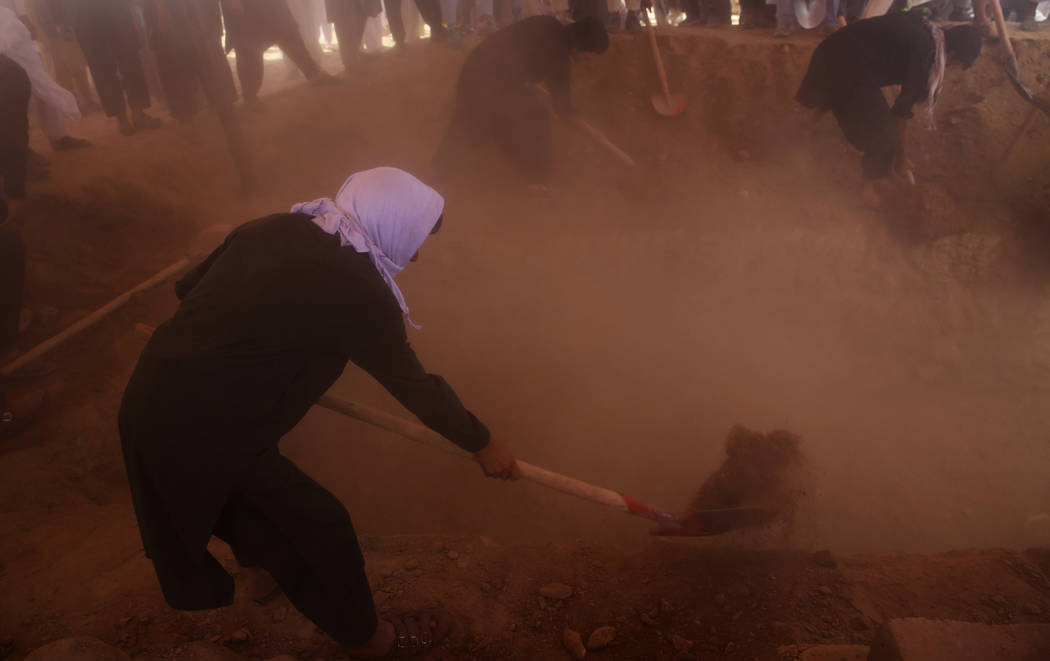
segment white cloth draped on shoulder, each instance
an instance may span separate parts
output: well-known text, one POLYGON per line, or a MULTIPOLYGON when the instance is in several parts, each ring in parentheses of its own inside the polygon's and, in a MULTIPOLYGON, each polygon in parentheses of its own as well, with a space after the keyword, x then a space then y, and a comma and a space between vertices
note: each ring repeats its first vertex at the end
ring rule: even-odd
POLYGON ((313 222, 329 234, 337 235, 342 246, 352 246, 358 253, 368 253, 373 263, 393 294, 411 327, 420 329, 412 320, 403 296, 395 281, 396 276, 419 250, 443 214, 444 200, 442 196, 407 172, 391 167, 380 167, 352 174, 343 184, 334 199, 323 198, 294 205, 290 211, 313 216, 313 222))
POLYGON ((0 6, 0 54, 5 55, 20 65, 26 72, 29 78, 32 96, 44 104, 52 107, 75 120, 80 119, 80 112, 74 95, 56 83, 47 72, 40 54, 31 38, 29 31, 15 13, 8 8, 0 6))

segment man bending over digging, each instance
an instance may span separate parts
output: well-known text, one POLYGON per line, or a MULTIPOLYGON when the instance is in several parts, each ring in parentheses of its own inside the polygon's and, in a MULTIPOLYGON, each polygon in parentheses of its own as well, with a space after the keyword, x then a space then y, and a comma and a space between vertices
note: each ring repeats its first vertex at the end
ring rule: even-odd
POLYGON ((982 43, 979 30, 969 24, 943 30, 915 12, 904 12, 858 21, 835 32, 817 46, 796 98, 803 106, 814 109, 813 124, 829 110, 834 114, 848 141, 863 154, 861 163, 864 181, 860 198, 869 207, 879 209, 882 205, 874 182, 889 177, 894 168, 904 176, 912 170, 907 141, 907 120, 913 117, 912 107, 919 102, 926 102, 929 121, 941 89, 946 65, 955 64, 968 69, 979 55, 982 43), (901 84, 901 90, 892 108, 886 103, 881 87, 901 84))
POLYGON ((592 17, 564 25, 552 16, 534 16, 508 26, 487 37, 466 58, 457 84, 455 114, 438 149, 434 164, 439 171, 447 169, 454 152, 461 147, 474 148, 492 140, 508 155, 532 192, 541 194, 549 191, 552 159, 550 104, 559 116, 581 130, 571 103, 571 61, 603 53, 610 45, 604 25, 592 17), (550 103, 544 100, 536 85, 544 85, 550 96, 550 103))
POLYGON ((338 378, 349 360, 369 373, 428 426, 475 456, 487 476, 515 480, 521 475, 513 456, 461 402, 444 379, 426 372, 407 341, 403 318, 409 311, 394 279, 442 223, 444 200, 439 194, 402 170, 381 167, 351 175, 334 198, 295 205, 291 213, 270 215, 239 226, 210 256, 175 285, 180 304, 173 317, 159 327, 144 350, 124 394, 119 419, 121 441, 135 509, 146 552, 152 560, 166 601, 175 609, 212 609, 233 603, 234 581, 206 548, 212 534, 227 542, 242 566, 266 569, 294 606, 358 659, 413 656, 437 643, 449 632, 449 617, 438 610, 378 620, 352 521, 340 501, 282 456, 277 445, 338 378))

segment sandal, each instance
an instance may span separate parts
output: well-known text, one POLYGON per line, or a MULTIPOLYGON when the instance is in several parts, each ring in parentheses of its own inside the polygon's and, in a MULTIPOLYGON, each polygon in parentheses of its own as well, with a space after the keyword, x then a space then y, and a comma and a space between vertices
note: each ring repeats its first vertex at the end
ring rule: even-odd
POLYGON ((394 658, 410 658, 426 652, 444 640, 450 630, 451 618, 446 612, 437 610, 415 612, 389 618, 395 629, 395 638, 390 655, 394 658))

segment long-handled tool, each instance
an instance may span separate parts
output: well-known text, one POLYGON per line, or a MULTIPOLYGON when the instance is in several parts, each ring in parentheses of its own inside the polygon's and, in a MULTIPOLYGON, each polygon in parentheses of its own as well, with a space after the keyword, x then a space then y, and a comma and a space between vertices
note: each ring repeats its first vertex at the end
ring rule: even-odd
MULTIPOLYGON (((117 297, 47 340, 34 347, 0 369, 0 377, 9 376, 27 364, 37 359, 87 328, 93 325, 124 305, 136 294, 160 284, 189 267, 205 250, 198 249, 188 256, 178 260, 143 282, 117 297)), ((219 225, 206 228, 198 238, 198 244, 206 236, 218 236, 219 232, 224 236, 230 230, 229 226, 219 225)), ((205 239, 207 251, 212 247, 210 240, 205 239)))
POLYGON ((1033 100, 1031 90, 1021 81, 1017 58, 1011 40, 1007 32, 1000 0, 991 0, 995 20, 1000 38, 1008 54, 1008 59, 1004 64, 1004 68, 1011 83, 1020 96, 1029 102, 1033 100))
POLYGON ((1018 144, 1034 123, 1040 110, 1050 118, 1050 86, 1049 84, 1043 94, 1032 98, 1032 103, 1034 107, 1030 110, 1024 122, 1012 140, 1001 158, 1001 162, 1007 161, 1018 144))
POLYGON ((599 130, 581 118, 577 117, 574 120, 577 125, 594 140, 605 147, 623 163, 631 167, 635 167, 636 163, 631 157, 613 143, 599 130))
MULTIPOLYGON (((656 522, 658 526, 649 532, 654 535, 669 536, 710 536, 748 527, 758 526, 775 518, 776 512, 760 508, 745 507, 709 510, 691 510, 680 516, 657 509, 645 503, 620 493, 517 460, 517 464, 524 478, 539 485, 656 522)), ((470 455, 452 446, 439 434, 421 425, 373 408, 326 394, 318 400, 317 405, 335 412, 392 432, 432 448, 467 459, 470 455)), ((135 334, 147 338, 152 335, 154 328, 140 323, 135 326, 135 334)))
MULTIPOLYGON (((593 140, 610 151, 614 155, 623 163, 631 167, 636 167, 636 162, 628 154, 618 147, 601 131, 577 115, 571 118, 570 122, 576 126, 593 140)), ((532 84, 533 89, 537 92, 550 109, 553 111, 553 101, 549 90, 541 84, 532 84)))
POLYGON ((658 114, 667 117, 677 116, 686 108, 686 98, 684 94, 677 93, 673 94, 670 91, 664 66, 655 35, 655 29, 652 25, 647 30, 657 69, 662 88, 663 95, 655 95, 651 97, 652 106, 658 114))
MULTIPOLYGON (((713 510, 691 510, 680 516, 654 508, 647 504, 620 493, 567 476, 518 460, 517 463, 525 479, 549 488, 657 522, 658 526, 650 532, 655 535, 702 536, 720 534, 736 529, 759 525, 773 519, 773 512, 759 508, 737 508, 713 510)), ((387 413, 330 395, 323 395, 318 402, 320 406, 398 434, 406 438, 453 453, 465 458, 469 455, 449 446, 444 438, 430 429, 387 413)))

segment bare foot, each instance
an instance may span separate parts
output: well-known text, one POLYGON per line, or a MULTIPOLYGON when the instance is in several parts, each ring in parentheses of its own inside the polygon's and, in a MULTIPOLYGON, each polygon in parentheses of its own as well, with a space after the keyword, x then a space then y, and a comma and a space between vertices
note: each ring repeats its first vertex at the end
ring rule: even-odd
POLYGON ((428 651, 443 640, 449 632, 451 621, 446 613, 439 611, 422 611, 415 613, 380 621, 376 632, 365 645, 348 650, 352 658, 360 659, 403 658, 413 657, 428 651))

